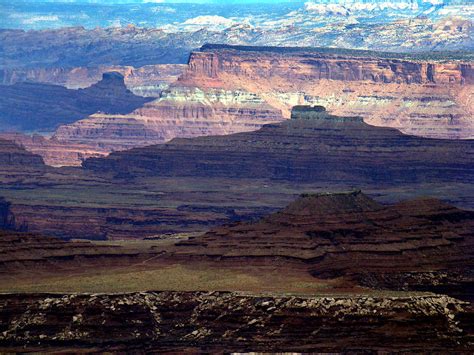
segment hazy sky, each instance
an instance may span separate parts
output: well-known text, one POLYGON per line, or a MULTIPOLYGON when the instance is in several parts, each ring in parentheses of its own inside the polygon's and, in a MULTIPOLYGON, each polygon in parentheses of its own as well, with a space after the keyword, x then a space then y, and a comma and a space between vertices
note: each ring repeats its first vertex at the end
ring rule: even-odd
MULTIPOLYGON (((305 0, 242 0, 19 0, 22 2, 37 2, 72 3, 86 3, 109 4, 142 3, 199 3, 203 4, 207 3, 214 4, 235 4, 258 3, 304 3, 305 0)), ((0 4, 4 0, 0 0, 0 4)))

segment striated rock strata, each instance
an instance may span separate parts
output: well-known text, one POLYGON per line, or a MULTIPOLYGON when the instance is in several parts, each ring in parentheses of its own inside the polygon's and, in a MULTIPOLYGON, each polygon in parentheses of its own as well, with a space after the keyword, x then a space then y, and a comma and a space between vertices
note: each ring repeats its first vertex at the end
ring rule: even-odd
MULTIPOLYGON (((55 169, 44 166, 41 159, 8 142, 22 157, 42 164, 8 165, 0 171, 0 195, 11 203, 11 210, 20 225, 26 225, 29 231, 65 237, 102 239, 141 238, 169 233, 190 232, 202 232, 226 222, 258 217, 285 206, 302 192, 337 191, 360 187, 379 201, 393 202, 418 196, 433 196, 463 208, 473 208, 474 185, 472 160, 473 144, 471 140, 450 141, 406 136, 394 129, 369 126, 359 119, 335 117, 316 109, 298 108, 293 114, 295 119, 265 126, 257 132, 174 140, 170 143, 115 153, 104 159, 87 159, 83 168, 67 168, 55 169)), ((11 153, 5 150, 5 157, 0 156, 0 160, 7 160, 11 153)))
POLYGON ((86 88, 100 81, 104 73, 111 72, 120 72, 124 77, 125 85, 135 94, 141 96, 153 96, 158 97, 160 92, 165 89, 179 77, 186 67, 184 64, 158 64, 156 65, 149 65, 137 68, 129 66, 115 66, 79 67, 31 68, 27 69, 23 68, 15 69, 11 68, 0 70, 0 84, 5 85, 11 85, 23 82, 32 82, 50 84, 64 86, 70 89, 75 89, 86 88))
POLYGON ((460 56, 458 60, 423 56, 330 49, 308 49, 265 47, 247 47, 216 45, 207 45, 191 54, 187 71, 180 79, 181 85, 245 90, 259 95, 271 105, 282 110, 285 117, 289 117, 292 106, 299 104, 313 104, 325 106, 331 113, 343 116, 359 115, 372 125, 394 127, 406 133, 429 137, 446 138, 473 138, 474 124, 472 118, 474 111, 474 70, 471 60, 460 56))
POLYGON ((196 88, 178 88, 162 91, 161 97, 126 115, 95 114, 83 120, 59 127, 54 135, 55 139, 73 144, 93 144, 97 142, 108 149, 115 151, 165 142, 177 137, 188 137, 229 134, 239 132, 256 130, 266 123, 279 121, 283 119, 280 111, 267 104, 258 95, 241 91, 209 90, 203 91, 196 88))
POLYGON ((473 334, 469 332, 469 317, 462 302, 445 296, 366 297, 362 296, 321 296, 307 297, 268 295, 255 295, 227 292, 143 292, 127 294, 74 294, 68 295, 46 294, 1 294, 0 299, 0 346, 3 350, 28 349, 39 351, 52 350, 86 351, 90 349, 102 351, 132 351, 136 353, 144 353, 152 351, 169 352, 190 352, 215 351, 219 352, 246 351, 322 351, 326 352, 353 351, 447 351, 468 351, 473 334))
POLYGON ((472 159, 474 140, 459 141, 430 139, 405 135, 394 129, 370 126, 358 118, 347 118, 321 114, 318 108, 302 108, 294 109, 294 119, 275 124, 269 124, 257 131, 226 136, 201 137, 190 139, 176 139, 167 144, 134 149, 129 151, 114 153, 103 159, 88 158, 83 164, 85 168, 98 172, 111 172, 125 176, 190 176, 240 178, 261 178, 290 181, 298 181, 327 183, 333 181, 343 182, 350 186, 361 186, 375 183, 379 186, 394 186, 400 184, 451 182, 459 181, 472 182, 474 178, 472 159), (309 111, 310 118, 298 118, 302 111, 309 111))
POLYGON ((360 192, 349 193, 304 195, 281 211, 252 223, 240 223, 215 229, 201 236, 179 244, 192 250, 191 254, 199 254, 224 260, 245 260, 247 264, 262 259, 304 260, 312 276, 330 278, 343 277, 352 279, 364 285, 380 288, 425 290, 446 292, 468 299, 474 299, 473 289, 474 281, 474 212, 461 210, 435 199, 418 199, 387 206, 381 205, 360 192))
POLYGON ((110 149, 102 147, 94 141, 90 145, 84 144, 75 144, 65 141, 61 141, 55 138, 48 138, 38 134, 28 135, 20 133, 0 133, 0 139, 12 141, 32 153, 41 156, 45 164, 58 167, 63 166, 80 166, 85 159, 93 157, 102 157, 110 154, 110 149))

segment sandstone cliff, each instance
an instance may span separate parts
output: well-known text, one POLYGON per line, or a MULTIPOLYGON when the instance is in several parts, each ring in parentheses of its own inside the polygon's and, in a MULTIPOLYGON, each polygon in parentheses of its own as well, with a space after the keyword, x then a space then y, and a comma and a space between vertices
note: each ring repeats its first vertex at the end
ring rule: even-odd
POLYGON ((181 85, 247 90, 258 94, 270 104, 281 109, 287 118, 293 105, 307 103, 325 106, 331 113, 341 115, 361 115, 366 122, 374 125, 395 127, 407 133, 430 137, 449 138, 468 138, 473 136, 473 126, 474 102, 473 97, 474 71, 471 59, 442 60, 433 53, 433 59, 406 55, 330 49, 309 49, 207 45, 197 52, 191 54, 187 71, 180 79, 181 85))
POLYGON ((472 163, 473 141, 438 140, 404 135, 395 129, 371 126, 363 122, 361 118, 347 118, 328 115, 322 117, 318 111, 312 119, 294 119, 275 124, 266 125, 258 131, 224 136, 202 137, 190 139, 176 139, 167 144, 134 149, 129 151, 114 153, 104 159, 89 159, 83 164, 85 168, 99 172, 110 172, 132 176, 171 176, 175 177, 192 176, 236 178, 262 178, 295 182, 300 181, 325 184, 332 181, 342 182, 349 186, 366 186, 372 184, 379 186, 394 186, 407 184, 464 181, 473 183, 474 175, 472 163))

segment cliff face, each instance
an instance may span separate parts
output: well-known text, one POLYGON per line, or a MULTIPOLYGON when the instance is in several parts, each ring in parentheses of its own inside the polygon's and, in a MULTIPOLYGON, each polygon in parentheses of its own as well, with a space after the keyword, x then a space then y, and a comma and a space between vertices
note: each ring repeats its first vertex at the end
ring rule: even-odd
POLYGON ((85 159, 93 157, 103 157, 110 153, 109 149, 103 148, 93 141, 90 145, 82 144, 76 144, 69 142, 60 141, 54 138, 47 138, 38 134, 29 135, 18 133, 0 133, 0 138, 11 141, 24 148, 33 154, 41 156, 45 164, 55 167, 66 166, 80 166, 85 159))
POLYGON ((463 303, 445 296, 373 297, 321 297, 257 296, 226 292, 142 292, 140 293, 107 295, 101 294, 50 295, 46 294, 1 294, 0 299, 0 348, 6 350, 23 349, 25 343, 28 349, 39 351, 55 349, 109 351, 132 351, 139 353, 154 351, 189 352, 212 351, 222 352, 243 351, 361 351, 385 351, 389 350, 410 351, 465 351, 469 348, 468 317, 463 303))
POLYGON ((0 139, 0 167, 4 172, 13 171, 21 171, 21 169, 25 169, 25 173, 29 169, 36 169, 40 170, 44 167, 44 163, 42 158, 38 155, 32 154, 10 140, 0 139))
POLYGON ((200 51, 191 54, 188 69, 179 81, 185 86, 240 88, 258 94, 270 104, 281 109, 287 118, 292 105, 307 103, 323 105, 333 114, 344 115, 360 115, 370 124, 394 127, 404 132, 428 137, 461 138, 472 137, 474 132, 472 117, 474 110, 473 89, 474 81, 473 66, 471 62, 421 59, 385 54, 329 50, 313 50, 258 47, 204 46, 200 51))
POLYGON ((472 153, 474 146, 473 140, 460 141, 438 140, 403 135, 395 129, 369 126, 359 118, 346 118, 328 115, 322 117, 317 111, 313 119, 294 119, 275 124, 266 125, 258 131, 224 136, 202 137, 191 139, 177 139, 165 145, 152 146, 114 153, 104 159, 89 159, 83 164, 85 168, 100 172, 126 173, 130 176, 190 176, 240 178, 262 178, 298 182, 319 182, 338 181, 351 186, 374 184, 378 186, 392 186, 427 182, 473 181, 472 153))
POLYGON ((303 48, 300 52, 279 53, 266 51, 264 46, 260 50, 257 46, 254 51, 244 50, 239 50, 239 47, 223 46, 204 46, 201 52, 195 52, 191 54, 187 71, 183 79, 202 78, 208 77, 217 79, 222 74, 229 74, 246 77, 285 78, 291 82, 305 80, 318 81, 322 79, 340 81, 367 81, 376 83, 421 84, 426 83, 449 84, 472 84, 474 79, 472 63, 441 63, 421 61, 364 57, 352 57, 348 55, 327 54, 314 52, 305 53, 303 48))
POLYGON ((12 213, 10 208, 11 204, 7 201, 4 198, 0 197, 0 229, 11 229, 15 228, 15 219, 12 213))
POLYGON ((266 123, 282 120, 281 112, 267 104, 258 95, 241 91, 209 90, 204 91, 192 88, 172 88, 161 93, 161 97, 149 103, 127 115, 118 115, 96 114, 77 122, 59 127, 54 136, 57 140, 71 143, 92 144, 99 141, 101 146, 110 150, 120 150, 166 142, 176 137, 190 137, 232 133, 246 131, 256 130, 266 123))

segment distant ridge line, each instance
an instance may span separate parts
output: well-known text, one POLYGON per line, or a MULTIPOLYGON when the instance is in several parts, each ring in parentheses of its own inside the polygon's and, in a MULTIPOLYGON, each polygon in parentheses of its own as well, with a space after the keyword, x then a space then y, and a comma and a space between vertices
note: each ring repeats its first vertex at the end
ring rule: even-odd
POLYGON ((354 49, 326 47, 289 47, 267 46, 252 46, 238 45, 216 44, 209 43, 204 45, 198 50, 202 52, 209 52, 217 50, 234 50, 244 52, 266 52, 283 54, 306 53, 316 53, 332 55, 347 55, 364 58, 363 57, 391 59, 406 60, 420 60, 427 61, 427 60, 442 61, 453 60, 474 61, 474 51, 436 51, 413 53, 394 52, 354 49))

